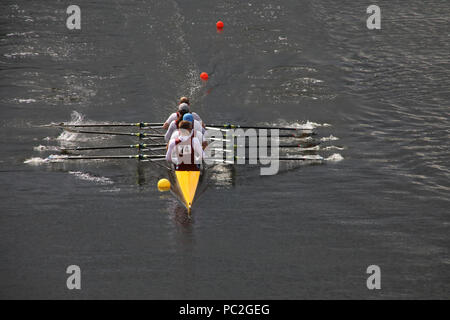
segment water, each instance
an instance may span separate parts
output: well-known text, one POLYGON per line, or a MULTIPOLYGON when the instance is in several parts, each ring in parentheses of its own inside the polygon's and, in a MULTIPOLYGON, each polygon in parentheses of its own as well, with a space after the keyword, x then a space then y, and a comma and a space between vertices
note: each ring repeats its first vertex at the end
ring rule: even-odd
POLYGON ((82 14, 82 31, 70 31, 65 27, 66 5, 56 2, 7 0, 0 3, 0 66, 1 70, 0 175, 0 273, 2 298, 142 298, 159 299, 272 298, 276 299, 355 298, 449 298, 449 110, 450 87, 449 30, 450 5, 445 1, 377 2, 382 10, 382 30, 370 31, 365 25, 367 3, 360 1, 194 1, 78 1, 82 14), (322 165, 287 164, 277 176, 260 177, 257 168, 214 168, 209 186, 196 204, 191 220, 171 195, 156 191, 156 182, 166 174, 160 167, 146 163, 111 161, 43 164, 36 160, 56 153, 57 146, 132 143, 133 139, 61 134, 58 129, 36 127, 45 123, 68 121, 162 121, 174 110, 177 97, 190 95, 194 108, 207 122, 280 125, 311 122, 331 125, 317 127, 319 137, 338 137, 322 144, 344 148, 319 151, 320 155, 342 161, 327 161, 322 165), (66 290, 67 265, 80 265, 82 272, 82 291, 66 290), (366 289, 366 267, 379 264, 382 274, 382 290, 370 291, 366 289), (219 18, 225 22, 224 31, 217 33, 214 24, 219 18), (211 79, 203 84, 197 76, 205 70, 211 79))

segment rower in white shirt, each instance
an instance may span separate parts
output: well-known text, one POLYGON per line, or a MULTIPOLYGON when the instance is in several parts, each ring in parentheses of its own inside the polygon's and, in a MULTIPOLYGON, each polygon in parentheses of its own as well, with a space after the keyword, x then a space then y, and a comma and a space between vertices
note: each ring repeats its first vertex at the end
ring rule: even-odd
MULTIPOLYGON (((186 112, 190 112, 190 103, 188 98, 186 97, 181 97, 179 101, 178 111, 176 113, 172 113, 168 118, 163 125, 163 129, 168 129, 172 121, 173 121, 177 120, 180 116, 180 108, 184 108, 187 107, 183 104, 187 104, 188 111, 186 112)), ((191 112, 195 120, 200 122, 200 124, 204 127, 203 121, 202 120, 198 114, 194 112, 191 112)))
POLYGON ((187 170, 185 171, 197 170, 201 164, 204 154, 201 143, 192 130, 192 123, 188 121, 181 121, 178 130, 178 137, 175 139, 171 139, 168 145, 168 149, 166 155, 166 160, 170 163, 174 164, 176 170, 187 170))
POLYGON ((169 139, 175 138, 172 136, 177 134, 177 130, 179 127, 179 125, 183 120, 188 121, 191 123, 194 131, 194 134, 198 137, 200 142, 203 144, 203 132, 204 128, 201 125, 199 121, 194 120, 194 116, 190 113, 187 112, 188 110, 187 106, 185 106, 179 105, 181 106, 178 119, 175 120, 171 122, 165 135, 165 141, 167 142, 171 140, 169 139))

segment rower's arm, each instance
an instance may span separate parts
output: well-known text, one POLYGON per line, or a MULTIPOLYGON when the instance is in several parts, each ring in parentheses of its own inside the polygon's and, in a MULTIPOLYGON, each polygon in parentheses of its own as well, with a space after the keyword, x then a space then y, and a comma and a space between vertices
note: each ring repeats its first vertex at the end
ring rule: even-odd
POLYGON ((197 138, 198 138, 201 145, 203 149, 204 150, 207 146, 208 144, 206 140, 205 139, 204 130, 203 128, 203 132, 197 134, 197 138))
POLYGON ((193 149, 194 155, 194 159, 196 164, 201 164, 204 156, 205 155, 202 147, 198 139, 196 138, 194 138, 193 143, 194 151, 193 149))
POLYGON ((173 121, 177 119, 177 115, 176 113, 172 113, 168 118, 163 125, 163 128, 167 130, 172 122, 173 121))
POLYGON ((165 135, 165 141, 168 142, 169 142, 173 133, 173 130, 174 132, 176 126, 174 122, 172 122, 168 128, 168 129, 165 135))
POLYGON ((195 120, 200 122, 203 128, 205 128, 206 125, 205 124, 197 113, 193 112, 192 113, 192 114, 195 120))
POLYGON ((167 160, 170 164, 172 161, 172 155, 175 144, 172 140, 170 143, 169 141, 168 148, 166 154, 166 162, 167 160))

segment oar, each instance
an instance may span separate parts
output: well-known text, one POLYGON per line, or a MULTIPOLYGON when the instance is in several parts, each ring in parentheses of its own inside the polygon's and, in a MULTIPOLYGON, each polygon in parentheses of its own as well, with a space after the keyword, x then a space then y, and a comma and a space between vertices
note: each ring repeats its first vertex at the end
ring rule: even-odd
MULTIPOLYGON (((307 148, 314 147, 320 145, 320 142, 316 141, 312 141, 310 142, 306 142, 302 144, 279 144, 278 147, 281 148, 307 148)), ((239 145, 235 144, 231 147, 236 148, 245 148, 247 149, 255 147, 248 145, 239 145)), ((211 140, 216 141, 222 141, 226 142, 228 140, 220 139, 214 139, 214 138, 211 140)), ((270 148, 271 147, 271 143, 264 147, 270 148)), ((256 148, 258 148, 262 147, 261 145, 257 145, 256 148)))
MULTIPOLYGON (((256 160, 262 160, 260 159, 271 160, 290 161, 296 161, 315 160, 323 160, 323 157, 319 155, 310 155, 312 156, 294 157, 288 157, 270 158, 271 157, 257 158, 256 160)), ((249 160, 253 160, 255 159, 246 159, 249 160)))
MULTIPOLYGON (((279 134, 278 137, 281 138, 291 138, 302 139, 311 137, 312 135, 316 135, 316 133, 311 132, 307 133, 303 132, 303 133, 299 135, 295 134, 279 134)), ((227 134, 223 134, 223 137, 228 138, 226 137, 233 138, 241 137, 241 135, 237 135, 233 134, 234 135, 227 134)), ((268 134, 268 139, 269 139, 273 136, 269 135, 268 134)), ((259 134, 256 135, 259 137, 259 134)))
POLYGON ((127 145, 107 146, 85 147, 62 148, 61 149, 62 152, 69 151, 79 151, 94 150, 98 150, 119 149, 124 149, 131 148, 142 149, 155 148, 162 147, 166 148, 166 144, 133 144, 131 145, 127 145))
MULTIPOLYGON (((305 133, 307 132, 304 132, 300 134, 279 134, 278 137, 281 138, 302 138, 309 137, 312 135, 316 135, 316 133, 311 132, 305 133)), ((222 136, 227 137, 229 136, 234 137, 238 137, 242 135, 234 135, 236 134, 230 135, 225 134, 222 136)), ((257 133, 258 138, 259 137, 259 133, 257 133)), ((268 136, 269 137, 271 137, 270 133, 268 136)))
POLYGON ((140 160, 149 159, 149 160, 154 159, 164 159, 166 155, 150 155, 139 154, 135 155, 115 155, 93 156, 49 156, 48 159, 53 160, 102 160, 123 159, 136 159, 140 160))
POLYGON ((311 128, 302 128, 288 127, 268 126, 245 126, 230 124, 224 124, 220 125, 214 124, 207 124, 206 127, 222 129, 236 129, 240 128, 245 129, 275 129, 282 130, 303 131, 309 131, 314 130, 311 128))
POLYGON ((143 137, 156 137, 160 138, 165 136, 162 134, 158 134, 140 133, 142 132, 136 133, 127 133, 119 132, 99 131, 94 131, 84 130, 72 129, 64 127, 63 128, 63 129, 69 132, 80 133, 89 134, 110 135, 132 136, 135 136, 140 138, 143 137))
MULTIPOLYGON (((85 124, 73 124, 61 122, 62 123, 53 123, 48 125, 44 125, 41 127, 52 127, 50 126, 65 127, 80 128, 84 127, 88 128, 89 127, 137 127, 141 128, 156 127, 161 127, 164 123, 139 122, 131 123, 107 123, 85 124)), ((207 124, 205 128, 218 129, 236 129, 240 128, 245 129, 273 129, 293 131, 312 131, 314 128, 296 127, 291 127, 269 126, 247 126, 235 124, 207 124)))
POLYGON ((53 123, 48 125, 44 125, 41 127, 70 127, 74 128, 85 127, 134 127, 145 128, 154 126, 156 127, 160 127, 164 124, 162 123, 150 123, 146 122, 130 123, 118 123, 114 124, 108 123, 84 124, 70 124, 62 122, 60 123, 53 123))
MULTIPOLYGON (((69 132, 79 133, 92 134, 114 135, 131 136, 135 136, 140 138, 145 137, 155 137, 160 138, 165 136, 166 135, 160 134, 140 133, 126 133, 120 132, 98 131, 82 130, 63 127, 61 127, 65 130, 69 132)), ((290 138, 303 138, 308 136, 312 134, 310 133, 304 133, 300 135, 292 134, 282 134, 278 135, 278 137, 283 138, 285 137, 290 138)), ((229 135, 225 134, 222 136, 227 137, 239 137, 239 135, 229 135)))
MULTIPOLYGON (((311 156, 307 156, 297 157, 299 156, 293 157, 288 157, 284 156, 276 158, 275 156, 274 158, 268 157, 262 157, 252 158, 233 156, 235 157, 230 157, 230 159, 237 160, 241 159, 242 160, 270 160, 291 161, 297 161, 318 160, 324 160, 323 156, 317 155, 309 155, 311 156)), ((225 159, 220 159, 210 158, 209 161, 228 163, 234 163, 229 160, 225 159)))
MULTIPOLYGON (((320 150, 320 146, 318 145, 315 146, 306 148, 299 147, 295 147, 298 148, 294 151, 307 152, 312 151, 316 151, 320 150)), ((219 152, 234 152, 236 151, 232 149, 222 148, 215 148, 211 150, 213 150, 219 152)), ((245 147, 246 149, 250 149, 249 147, 245 147)), ((259 148, 254 148, 257 149, 259 148)), ((270 146, 269 147, 270 149, 270 146)))
POLYGON ((156 162, 165 160, 165 155, 149 155, 139 154, 137 155, 118 155, 112 156, 114 155, 108 156, 49 156, 47 160, 55 160, 53 161, 62 160, 113 160, 117 159, 122 160, 135 159, 139 161, 143 160, 144 161, 150 161, 166 169, 170 169, 169 167, 156 162))
POLYGON ((324 160, 322 159, 324 158, 319 155, 313 155, 309 156, 303 156, 299 157, 297 156, 293 157, 289 157, 283 156, 277 158, 275 157, 263 157, 251 158, 241 157, 235 156, 236 159, 255 160, 278 160, 285 161, 302 160, 300 161, 307 160, 324 160))

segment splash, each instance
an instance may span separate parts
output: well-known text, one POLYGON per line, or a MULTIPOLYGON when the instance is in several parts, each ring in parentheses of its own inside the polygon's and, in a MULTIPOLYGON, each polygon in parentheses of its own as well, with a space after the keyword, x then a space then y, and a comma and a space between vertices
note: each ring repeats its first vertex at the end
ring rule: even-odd
POLYGON ((29 56, 38 56, 39 54, 40 53, 30 52, 15 52, 13 53, 6 53, 2 55, 6 57, 7 58, 26 57, 29 56))
MULTIPOLYGON (((63 131, 56 139, 56 140, 61 141, 70 141, 81 140, 79 139, 78 138, 79 134, 74 132, 63 131)), ((87 139, 80 139, 86 141, 90 139, 85 138, 87 139)))
MULTIPOLYGON (((77 140, 78 134, 73 132, 63 131, 56 139, 56 140, 63 141, 70 141, 77 140)), ((75 111, 74 110, 71 114, 71 120, 67 123, 70 124, 79 124, 83 123, 84 119, 84 115, 75 111)))
POLYGON ((323 137, 319 140, 324 141, 334 141, 339 140, 339 138, 332 135, 331 135, 327 137, 323 137))
MULTIPOLYGON (((103 136, 99 137, 98 135, 85 135, 75 132, 63 131, 55 140, 62 141, 74 141, 85 142, 93 140, 98 140, 103 139, 103 140, 112 138, 112 136, 103 136)), ((66 123, 70 125, 89 124, 95 124, 95 122, 86 120, 84 115, 74 110, 71 115, 71 120, 66 123)))
POLYGON ((275 123, 265 123, 265 125, 272 126, 280 126, 285 127, 296 128, 302 130, 314 130, 315 128, 322 127, 330 127, 331 125, 327 123, 319 124, 321 123, 312 122, 308 120, 305 122, 307 123, 293 122, 284 121, 280 120, 282 121, 278 121, 275 123))
POLYGON ((50 146, 38 145, 40 146, 36 146, 32 149, 35 151, 41 152, 48 151, 59 151, 60 149, 56 146, 50 146))
POLYGON ((94 176, 88 173, 84 173, 79 171, 69 171, 69 174, 73 175, 77 178, 81 180, 98 183, 101 184, 111 184, 115 183, 109 178, 105 177, 100 177, 94 176))
POLYGON ((120 192, 121 190, 121 189, 116 187, 114 188, 108 189, 104 189, 100 190, 100 192, 105 193, 120 192))
POLYGON ((36 100, 34 99, 29 98, 31 99, 14 99, 14 101, 16 101, 20 103, 24 103, 28 104, 36 102, 36 100))
POLYGON ((327 158, 324 159, 327 161, 338 162, 344 160, 344 159, 340 154, 336 153, 332 155, 327 158))
POLYGON ((331 127, 332 125, 327 123, 323 123, 323 124, 318 123, 307 120, 306 124, 304 125, 311 127, 313 129, 314 129, 318 127, 331 127))
POLYGON ((316 151, 320 150, 320 146, 318 145, 315 146, 307 148, 299 148, 299 151, 316 151))
POLYGON ((76 111, 73 111, 71 114, 71 119, 69 123, 70 124, 79 124, 83 123, 85 116, 82 114, 76 111))
POLYGON ((302 155, 301 158, 305 160, 323 160, 323 157, 319 155, 302 155))
POLYGON ((331 145, 333 146, 327 146, 322 149, 324 150, 344 150, 344 147, 342 147, 331 145))
POLYGON ((24 161, 25 164, 34 165, 40 165, 48 162, 48 159, 46 158, 34 157, 29 159, 28 159, 24 161))

